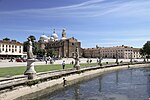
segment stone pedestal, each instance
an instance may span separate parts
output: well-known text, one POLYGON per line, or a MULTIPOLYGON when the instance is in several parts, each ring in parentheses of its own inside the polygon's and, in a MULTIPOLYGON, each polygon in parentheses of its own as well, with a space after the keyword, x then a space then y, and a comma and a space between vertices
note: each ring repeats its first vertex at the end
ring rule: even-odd
POLYGON ((28 75, 28 79, 33 79, 35 77, 36 73, 35 68, 34 70, 34 65, 35 59, 28 59, 27 62, 27 68, 25 72, 23 73, 26 75, 28 75))
POLYGON ((79 61, 77 61, 75 66, 76 70, 80 70, 80 65, 79 61))

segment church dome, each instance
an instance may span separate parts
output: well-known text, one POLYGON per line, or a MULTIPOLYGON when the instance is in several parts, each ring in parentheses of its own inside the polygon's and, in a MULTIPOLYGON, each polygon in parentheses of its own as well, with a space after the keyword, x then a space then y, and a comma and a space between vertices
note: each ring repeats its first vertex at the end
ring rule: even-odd
POLYGON ((54 41, 54 37, 51 36, 50 39, 50 41, 54 41))
POLYGON ((47 40, 49 38, 47 36, 43 34, 42 36, 41 34, 40 40, 47 40))
POLYGON ((40 40, 44 42, 47 42, 48 41, 48 37, 47 36, 43 34, 42 36, 41 34, 40 40))
POLYGON ((52 35, 50 36, 54 38, 54 40, 58 40, 58 36, 55 31, 55 28, 54 31, 52 35))
POLYGON ((58 39, 58 35, 55 33, 53 33, 52 36, 54 39, 58 39))

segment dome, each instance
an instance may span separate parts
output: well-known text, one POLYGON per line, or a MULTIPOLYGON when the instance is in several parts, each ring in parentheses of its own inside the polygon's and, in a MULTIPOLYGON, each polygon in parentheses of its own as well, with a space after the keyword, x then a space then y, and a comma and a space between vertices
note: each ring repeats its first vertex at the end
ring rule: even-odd
POLYGON ((48 40, 50 40, 50 36, 48 36, 48 40))
POLYGON ((42 36, 41 34, 40 41, 43 42, 48 42, 48 37, 47 36, 43 34, 42 36))
POLYGON ((47 36, 43 34, 42 36, 41 34, 40 40, 48 40, 48 37, 47 36))
POLYGON ((54 28, 53 34, 50 36, 54 38, 54 40, 58 40, 58 36, 55 31, 55 30, 54 28))
POLYGON ((58 35, 55 33, 53 33, 52 36, 54 39, 58 39, 58 35))
POLYGON ((50 41, 54 41, 54 37, 51 36, 50 39, 50 41))

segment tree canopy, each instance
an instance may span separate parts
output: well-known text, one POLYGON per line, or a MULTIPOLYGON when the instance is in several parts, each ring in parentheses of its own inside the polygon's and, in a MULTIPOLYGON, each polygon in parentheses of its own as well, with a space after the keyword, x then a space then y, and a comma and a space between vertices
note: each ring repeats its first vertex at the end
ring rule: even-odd
POLYGON ((36 40, 35 36, 31 35, 27 38, 30 38, 32 42, 36 40))
POLYGON ((141 54, 145 55, 150 56, 150 41, 148 41, 142 46, 144 47, 140 50, 141 54))
POLYGON ((7 38, 5 38, 2 40, 9 41, 10 41, 10 39, 6 37, 7 38))

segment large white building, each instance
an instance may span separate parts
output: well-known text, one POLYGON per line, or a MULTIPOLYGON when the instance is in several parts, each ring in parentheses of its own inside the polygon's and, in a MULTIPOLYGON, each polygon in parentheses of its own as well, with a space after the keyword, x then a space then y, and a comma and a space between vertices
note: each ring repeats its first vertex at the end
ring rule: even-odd
POLYGON ((86 57, 98 57, 100 56, 104 58, 116 58, 116 55, 120 58, 128 59, 131 58, 132 55, 132 58, 141 58, 140 51, 140 49, 139 48, 135 48, 127 46, 117 46, 115 47, 103 47, 93 48, 89 48, 83 49, 83 56, 86 57))
POLYGON ((21 57, 23 54, 23 44, 14 40, 9 41, 11 40, 0 40, 0 58, 4 58, 17 57, 21 57))

